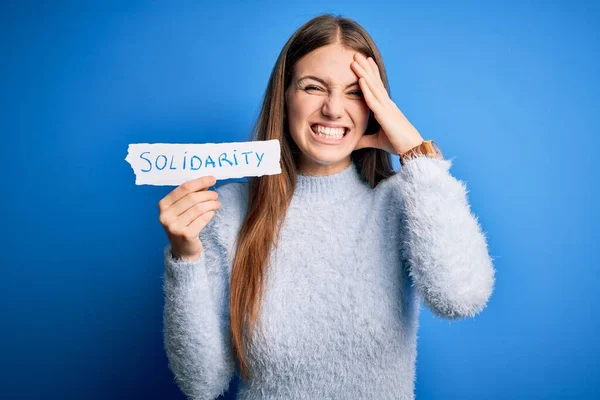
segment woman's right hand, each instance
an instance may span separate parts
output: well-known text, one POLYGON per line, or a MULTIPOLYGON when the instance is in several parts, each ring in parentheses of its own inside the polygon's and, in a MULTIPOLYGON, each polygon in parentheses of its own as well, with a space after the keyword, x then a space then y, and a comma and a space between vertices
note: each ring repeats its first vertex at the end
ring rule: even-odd
POLYGON ((221 204, 218 200, 218 193, 207 189, 216 183, 215 176, 205 176, 184 183, 172 191, 158 202, 159 212, 159 220, 165 230, 171 245, 171 252, 174 257, 192 262, 198 260, 203 249, 199 234, 210 221, 221 204))

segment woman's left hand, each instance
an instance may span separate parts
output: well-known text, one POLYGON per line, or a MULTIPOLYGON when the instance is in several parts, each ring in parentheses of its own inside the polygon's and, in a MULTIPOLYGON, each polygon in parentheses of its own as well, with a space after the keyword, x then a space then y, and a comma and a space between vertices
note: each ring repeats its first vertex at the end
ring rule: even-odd
POLYGON ((381 128, 377 133, 362 136, 354 150, 369 147, 382 149, 396 155, 407 151, 423 142, 423 138, 390 98, 381 79, 378 66, 371 57, 367 59, 363 54, 356 52, 351 67, 359 79, 359 84, 368 107, 373 113, 381 128))

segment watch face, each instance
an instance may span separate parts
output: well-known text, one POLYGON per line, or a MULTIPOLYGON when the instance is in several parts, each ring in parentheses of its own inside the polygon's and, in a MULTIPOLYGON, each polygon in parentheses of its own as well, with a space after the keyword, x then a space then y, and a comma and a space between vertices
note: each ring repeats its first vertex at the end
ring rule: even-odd
POLYGON ((431 140, 433 141, 431 143, 434 150, 438 157, 443 159, 444 157, 442 152, 440 148, 435 141, 431 140))

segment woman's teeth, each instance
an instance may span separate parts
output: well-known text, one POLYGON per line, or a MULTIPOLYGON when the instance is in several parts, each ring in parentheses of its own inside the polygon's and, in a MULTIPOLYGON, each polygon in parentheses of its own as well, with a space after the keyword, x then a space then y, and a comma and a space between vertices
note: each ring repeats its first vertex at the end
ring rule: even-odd
POLYGON ((319 136, 331 139, 340 139, 344 136, 345 130, 345 128, 335 128, 327 127, 319 125, 316 125, 313 130, 319 136))

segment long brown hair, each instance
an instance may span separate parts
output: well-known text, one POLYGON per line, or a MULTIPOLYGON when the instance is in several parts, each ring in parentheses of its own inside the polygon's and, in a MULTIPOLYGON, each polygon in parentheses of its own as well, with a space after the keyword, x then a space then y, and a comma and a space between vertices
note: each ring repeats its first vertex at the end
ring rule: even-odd
MULTIPOLYGON (((253 131, 253 140, 266 140, 279 139, 281 147, 281 174, 249 178, 249 193, 247 213, 239 232, 236 255, 234 260, 230 288, 230 324, 233 354, 243 379, 251 376, 247 357, 251 334, 258 318, 262 301, 263 285, 271 249, 277 242, 280 224, 284 219, 295 188, 299 151, 290 134, 286 119, 285 91, 291 81, 294 66, 303 57, 312 51, 329 44, 338 43, 374 59, 378 66, 382 80, 389 93, 386 71, 379 51, 368 33, 356 22, 351 19, 325 14, 312 19, 300 27, 289 39, 280 53, 270 76, 260 113, 253 131)), ((371 187, 375 187, 380 181, 394 174, 390 155, 386 151, 372 148, 354 150, 351 156, 361 176, 371 187)), ((380 127, 371 112, 365 135, 375 133, 380 127)))

